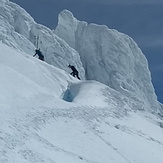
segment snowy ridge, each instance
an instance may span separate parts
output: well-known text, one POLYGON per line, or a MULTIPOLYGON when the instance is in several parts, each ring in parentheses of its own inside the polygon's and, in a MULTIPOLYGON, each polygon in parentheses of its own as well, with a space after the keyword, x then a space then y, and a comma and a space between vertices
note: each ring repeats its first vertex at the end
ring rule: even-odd
POLYGON ((69 71, 68 67, 69 63, 74 65, 78 68, 81 78, 84 79, 84 70, 78 53, 73 49, 63 40, 54 34, 51 30, 46 27, 36 23, 33 19, 26 11, 16 4, 6 0, 5 2, 5 0, 0 2, 3 4, 0 11, 0 19, 1 23, 0 30, 1 35, 0 36, 0 40, 4 43, 10 46, 25 52, 31 55, 32 55, 36 52, 34 51, 37 47, 37 43, 38 44, 38 48, 40 48, 44 55, 46 60, 49 64, 55 65, 56 67, 61 68, 64 70, 69 71))
POLYGON ((100 25, 92 24, 87 24, 86 22, 78 21, 75 19, 70 11, 64 10, 59 16, 59 20, 58 25, 54 33, 65 40, 69 45, 77 50, 80 55, 84 68, 86 72, 86 78, 90 80, 96 80, 107 85, 111 87, 130 98, 130 97, 135 99, 143 103, 142 107, 140 109, 144 110, 146 108, 153 111, 158 107, 158 111, 160 107, 158 104, 157 100, 151 80, 151 76, 148 68, 148 64, 146 59, 144 55, 137 45, 130 37, 115 30, 108 29, 108 27, 100 25))
MULTIPOLYGON (((1 8, 0 13, 0 74, 1 78, 0 83, 0 152, 0 163, 64 163, 138 163, 162 163, 163 158, 162 154, 163 148, 163 117, 161 113, 157 114, 159 109, 151 83, 146 60, 136 45, 129 37, 114 30, 110 30, 106 27, 93 24, 89 25, 85 22, 81 22, 74 18, 72 14, 68 11, 63 11, 61 14, 64 19, 59 20, 62 25, 67 25, 65 19, 73 20, 67 28, 71 29, 70 35, 76 37, 74 41, 70 40, 71 44, 76 43, 75 47, 79 47, 76 41, 78 33, 72 34, 73 30, 77 30, 81 35, 81 26, 83 30, 81 37, 86 37, 84 31, 90 30, 102 33, 109 30, 110 46, 115 48, 110 52, 117 51, 117 54, 127 46, 123 53, 124 58, 114 53, 107 58, 99 55, 91 57, 87 56, 81 58, 81 54, 84 54, 89 48, 79 51, 74 49, 67 44, 67 40, 59 37, 49 29, 36 23, 24 10, 17 5, 6 0, 0 0, 0 4, 1 8), (94 76, 100 79, 104 79, 101 75, 106 68, 108 63, 118 71, 107 70, 109 75, 105 76, 106 80, 111 73, 115 74, 110 79, 108 84, 99 81, 91 80, 79 80, 69 75, 70 71, 67 66, 69 63, 75 65, 78 69, 82 79, 88 78, 93 68, 86 66, 88 59, 94 66, 94 76), (32 57, 37 44, 34 36, 39 36, 39 46, 45 57, 46 62, 41 61, 36 58, 32 57), (100 65, 97 59, 103 59, 107 61, 106 65, 100 69, 100 65), (142 90, 145 82, 150 85, 147 92, 146 87, 142 90), (122 39, 123 47, 119 46, 119 39, 122 39), (151 101, 154 100, 153 105, 157 108, 151 108, 151 101), (143 71, 139 72, 135 65, 143 71), (133 52, 126 53, 126 49, 133 52), (146 80, 141 80, 143 75, 146 80), (129 60, 125 59, 127 54, 129 60), (114 40, 116 35, 118 40, 114 40), (151 110, 154 114, 146 110, 151 110), (127 47, 132 46, 130 50, 127 47), (127 40, 124 44, 123 40, 127 40), (110 35, 113 35, 111 40, 110 35), (21 26, 25 28, 18 28, 21 26), (149 95, 151 98, 149 102, 149 95)), ((97 46, 104 47, 95 50, 106 50, 104 45, 108 45, 105 40, 103 44, 97 42, 97 46)), ((91 37, 93 42, 96 35, 86 32, 88 35, 88 41, 91 37)), ((95 51, 93 44, 90 48, 90 52, 95 51)), ((81 48, 84 43, 84 39, 81 39, 81 48)), ((106 55, 104 52, 100 55, 106 55)))
POLYGON ((23 9, 17 5, 6 0, 0 2, 3 4, 0 11, 2 25, 0 29, 1 33, 0 37, 3 43, 25 52, 33 56, 35 47, 40 48, 44 55, 46 62, 64 70, 70 72, 68 65, 70 64, 74 65, 79 71, 81 79, 95 80, 105 84, 126 96, 142 103, 140 110, 147 110, 153 112, 159 112, 160 106, 158 103, 151 80, 151 78, 146 58, 136 44, 130 37, 115 30, 108 29, 106 26, 101 26, 94 24, 87 24, 86 22, 78 21, 71 12, 65 10, 60 13, 58 26, 54 32, 44 26, 37 24, 29 14, 23 9))

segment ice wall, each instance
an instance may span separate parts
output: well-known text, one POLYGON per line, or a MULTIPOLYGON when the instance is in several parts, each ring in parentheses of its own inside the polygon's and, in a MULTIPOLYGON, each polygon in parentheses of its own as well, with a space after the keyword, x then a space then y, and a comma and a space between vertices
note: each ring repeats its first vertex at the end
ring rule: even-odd
POLYGON ((142 52, 133 39, 126 35, 115 30, 109 29, 107 26, 103 25, 89 24, 83 21, 79 21, 67 10, 63 10, 59 16, 59 22, 57 27, 54 33, 65 40, 69 45, 77 50, 81 58, 86 74, 86 78, 89 80, 96 80, 109 86, 120 92, 128 97, 140 102, 143 105, 139 107, 143 110, 145 105, 151 110, 157 110, 159 107, 153 86, 151 80, 151 76, 150 72, 148 68, 148 64, 147 60, 142 52))
POLYGON ((59 15, 59 20, 57 28, 53 31, 46 27, 36 23, 30 15, 23 9, 19 6, 7 0, 0 0, 0 19, 1 23, 0 28, 0 40, 9 46, 19 50, 24 51, 30 55, 33 55, 36 48, 40 48, 44 55, 46 62, 64 70, 69 73, 68 64, 72 64, 76 66, 82 79, 96 80, 107 85, 133 100, 135 100, 135 104, 139 103, 140 104, 137 108, 141 110, 145 108, 149 108, 149 110, 156 111, 159 107, 152 83, 147 61, 142 52, 134 41, 130 37, 115 30, 112 30, 103 25, 89 24, 83 21, 77 20, 69 10, 63 10, 59 15))
POLYGON ((0 41, 6 44, 11 47, 12 47, 21 51, 25 51, 27 53, 31 55, 34 55, 35 51, 36 48, 40 48, 42 52, 45 57, 45 61, 55 66, 64 70, 69 73, 70 73, 70 69, 68 67, 69 64, 75 65, 75 66, 78 70, 81 78, 85 80, 85 74, 80 57, 77 51, 70 47, 64 40, 60 38, 56 35, 48 28, 42 25, 36 23, 32 17, 22 8, 18 5, 9 1, 5 0, 0 0, 0 23, 1 21, 0 28, 0 41))

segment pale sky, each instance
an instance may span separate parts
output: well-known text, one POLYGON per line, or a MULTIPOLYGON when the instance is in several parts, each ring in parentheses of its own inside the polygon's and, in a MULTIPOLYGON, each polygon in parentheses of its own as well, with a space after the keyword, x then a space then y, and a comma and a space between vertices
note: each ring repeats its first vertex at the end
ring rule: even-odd
POLYGON ((10 1, 15 2, 25 9, 38 23, 45 25, 51 29, 55 28, 57 24, 57 19, 58 15, 63 9, 67 9, 72 12, 77 19, 85 21, 89 23, 103 24, 108 26, 111 29, 115 29, 128 35, 133 38, 146 56, 148 60, 150 70, 152 74, 152 81, 159 101, 163 103, 163 53, 162 55, 163 49, 163 0, 12 0, 10 1))

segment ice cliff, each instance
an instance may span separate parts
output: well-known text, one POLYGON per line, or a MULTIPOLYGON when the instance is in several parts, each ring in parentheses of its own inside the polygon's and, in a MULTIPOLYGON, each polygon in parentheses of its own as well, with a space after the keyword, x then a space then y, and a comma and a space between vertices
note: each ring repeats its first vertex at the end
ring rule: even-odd
POLYGON ((59 14, 58 25, 54 31, 46 27, 36 23, 30 15, 23 9, 19 6, 7 0, 0 0, 0 19, 1 23, 0 28, 0 40, 11 47, 27 53, 33 55, 37 45, 41 50, 45 56, 46 62, 64 70, 69 73, 68 64, 72 64, 76 66, 82 79, 95 80, 107 85, 134 101, 133 109, 147 110, 145 108, 153 112, 159 110, 160 106, 159 106, 151 80, 150 72, 148 68, 148 64, 146 59, 142 52, 134 41, 128 36, 115 30, 109 28, 103 25, 89 24, 83 21, 77 20, 70 11, 64 10, 59 14))
POLYGON ((36 52, 34 51, 37 47, 37 44, 45 56, 46 63, 47 62, 53 65, 66 71, 69 71, 68 65, 71 64, 75 65, 78 69, 80 73, 81 78, 85 79, 84 78, 84 70, 78 53, 72 48, 62 39, 53 33, 50 29, 46 27, 36 23, 32 17, 22 8, 16 4, 11 2, 7 0, 0 0, 0 23, 1 21, 0 30, 0 40, 4 43, 12 47, 25 52, 31 55, 32 55, 36 52))
POLYGON ((54 31, 59 37, 64 39, 67 43, 79 53, 83 66, 84 66, 86 79, 91 80, 96 80, 107 85, 125 95, 130 98, 134 99, 138 101, 143 105, 138 109, 143 109, 144 105, 153 110, 154 109, 158 108, 158 104, 152 83, 151 82, 151 75, 148 66, 147 60, 142 52, 133 39, 128 36, 113 29, 113 30, 104 25, 89 24, 85 22, 77 20, 70 11, 64 10, 59 14, 58 21, 58 25, 54 31))

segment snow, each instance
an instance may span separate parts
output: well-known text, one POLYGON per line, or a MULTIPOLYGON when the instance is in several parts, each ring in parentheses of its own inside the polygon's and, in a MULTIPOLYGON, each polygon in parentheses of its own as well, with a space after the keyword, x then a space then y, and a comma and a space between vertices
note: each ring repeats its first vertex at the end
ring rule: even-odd
POLYGON ((71 48, 65 41, 54 34, 51 30, 44 26, 36 23, 30 15, 23 9, 19 6, 14 3, 8 1, 4 1, 4 5, 2 7, 1 5, 0 16, 1 14, 0 19, 1 23, 0 30, 1 35, 0 36, 0 40, 4 43, 14 48, 27 53, 30 55, 34 54, 37 47, 37 43, 36 38, 38 38, 38 48, 40 48, 42 52, 45 57, 46 62, 53 65, 66 71, 69 71, 68 65, 70 64, 75 66, 78 70, 81 78, 84 79, 84 69, 83 69, 79 54, 76 50, 71 48))
POLYGON ((59 69, 19 51, 13 49, 1 43, 0 44, 1 53, 0 68, 1 79, 0 88, 1 92, 0 97, 0 124, 1 122, 0 133, 1 137, 0 142, 0 162, 23 162, 38 163, 42 162, 51 163, 55 162, 60 163, 64 162, 77 163, 85 162, 86 163, 100 163, 111 162, 115 163, 122 162, 126 163, 131 162, 137 162, 142 163, 147 162, 152 163, 156 161, 162 163, 163 156, 161 152, 163 148, 163 139, 162 137, 163 131, 159 124, 163 122, 160 118, 147 112, 138 112, 136 113, 131 110, 131 105, 132 101, 127 100, 125 96, 103 84, 93 81, 79 81, 71 76, 63 70, 59 69), (68 89, 73 97, 70 102, 65 101, 67 98, 66 92, 68 89))
POLYGON ((74 17, 70 11, 64 10, 60 14, 58 19, 59 19, 58 25, 54 31, 54 33, 65 40, 69 45, 77 50, 81 58, 82 63, 86 73, 86 79, 98 81, 107 85, 113 88, 123 94, 129 97, 134 98, 140 101, 145 104, 148 110, 152 110, 149 108, 159 108, 157 100, 151 80, 151 75, 148 68, 148 64, 146 59, 144 55, 132 38, 115 30, 110 29, 104 25, 89 24, 83 21, 79 21, 74 17))
MULTIPOLYGON (((62 12, 59 22, 62 26, 58 27, 58 33, 62 34, 58 37, 53 31, 41 25, 37 24, 29 14, 17 5, 6 0, 0 0, 1 9, 0 10, 0 73, 1 78, 0 85, 0 162, 5 163, 93 163, 146 163, 162 163, 163 157, 162 153, 163 149, 163 117, 161 111, 162 105, 157 102, 151 81, 149 72, 147 62, 141 51, 131 38, 114 30, 110 30, 105 26, 100 26, 78 21, 70 12, 66 10, 62 12), (99 37, 96 33, 101 33, 105 38, 102 43, 97 41, 95 44, 103 50, 109 51, 113 54, 106 57, 106 53, 92 54, 95 48, 90 42, 84 50, 80 50, 76 46, 81 41, 81 48, 84 44, 83 37, 94 42, 94 37, 99 37), (36 47, 36 43, 34 39, 34 35, 39 36, 39 41, 41 50, 45 56, 45 62, 42 61, 32 56, 36 47), (82 80, 78 80, 70 75, 70 71, 67 66, 69 63, 74 64, 78 69, 82 80), (67 33, 61 33, 65 25, 71 31, 69 36, 75 37, 74 41, 65 35, 64 40, 61 36, 67 33), (81 40, 72 32, 82 27, 87 34, 82 35, 81 40), (106 73, 107 66, 113 66, 116 71, 110 74, 110 70, 106 73), (101 65, 96 63, 98 59, 103 59, 105 64, 102 69, 101 65), (81 56, 89 49, 92 56, 81 56), (91 61, 92 68, 87 65, 87 61, 91 61), (71 42, 71 44, 67 43, 66 36, 71 42), (111 46, 107 47, 108 42, 105 40, 109 40, 111 46), (123 51, 122 56, 118 55, 119 51, 123 51), (65 19, 72 20, 70 24, 65 19), (103 82, 97 79, 92 80, 99 77, 103 82), (89 80, 85 80, 85 74, 89 80), (110 47, 114 48, 110 51, 110 47), (126 54, 126 50, 130 52, 126 54), (105 84, 105 80, 109 82, 105 84), (75 42, 75 47, 72 46, 75 42), (21 26, 25 28, 18 28, 21 26)), ((96 47, 97 51, 101 50, 96 47)))

